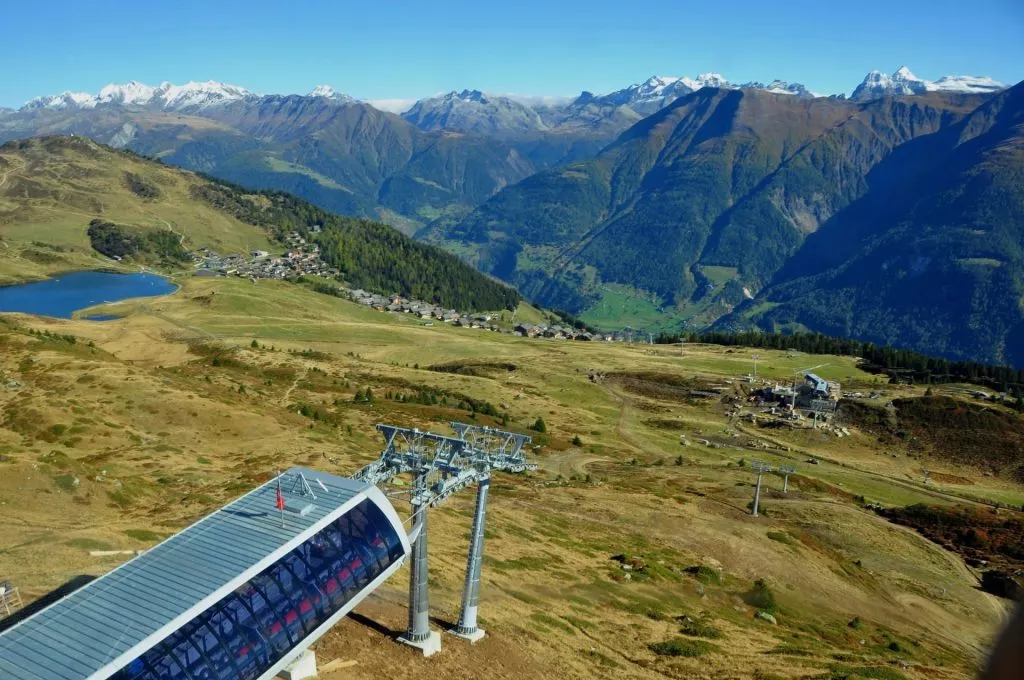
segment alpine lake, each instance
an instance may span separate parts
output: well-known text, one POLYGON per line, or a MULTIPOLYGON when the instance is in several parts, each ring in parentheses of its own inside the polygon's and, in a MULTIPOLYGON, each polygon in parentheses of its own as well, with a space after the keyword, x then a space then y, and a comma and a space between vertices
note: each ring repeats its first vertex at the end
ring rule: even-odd
MULTIPOLYGON (((83 271, 63 274, 45 280, 0 287, 0 312, 16 312, 61 318, 71 318, 75 312, 101 304, 117 302, 126 299, 167 295, 177 290, 177 286, 164 277, 148 273, 119 273, 96 271, 83 271)), ((88 320, 103 321, 118 318, 110 315, 96 314, 83 317, 88 320)))

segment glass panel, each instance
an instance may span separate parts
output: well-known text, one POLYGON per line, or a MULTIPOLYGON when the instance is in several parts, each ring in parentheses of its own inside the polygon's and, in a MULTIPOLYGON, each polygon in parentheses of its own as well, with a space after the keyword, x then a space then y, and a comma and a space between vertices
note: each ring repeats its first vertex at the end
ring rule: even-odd
POLYGON ((252 680, 257 678, 341 608, 387 567, 402 557, 402 548, 399 536, 378 507, 366 500, 261 573, 116 673, 111 680, 252 680))

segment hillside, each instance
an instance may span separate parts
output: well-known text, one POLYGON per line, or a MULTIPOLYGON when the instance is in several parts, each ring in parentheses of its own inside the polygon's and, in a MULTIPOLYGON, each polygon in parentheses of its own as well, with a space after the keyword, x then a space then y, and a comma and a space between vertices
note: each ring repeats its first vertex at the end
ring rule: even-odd
POLYGON ((892 400, 890 407, 880 408, 851 401, 842 403, 840 410, 843 420, 878 438, 880 443, 889 449, 920 459, 924 468, 937 460, 978 468, 992 474, 1002 475, 1019 483, 1024 483, 1024 421, 1019 414, 982 404, 973 404, 948 396, 928 396, 917 398, 892 400))
POLYGON ((911 347, 928 353, 1024 366, 1024 310, 1019 303, 1024 293, 1024 83, 995 96, 958 123, 904 147, 876 166, 869 175, 870 191, 815 232, 757 300, 742 307, 725 322, 741 325, 752 322, 764 328, 801 326, 828 333, 911 347))
MULTIPOLYGON (((979 571, 966 567, 957 555, 865 508, 869 503, 895 509, 918 505, 1024 504, 1021 485, 948 460, 931 461, 932 480, 921 483, 918 459, 878 442, 875 433, 849 424, 850 437, 803 425, 761 426, 733 414, 749 387, 738 378, 751 369, 751 350, 698 345, 677 348, 533 340, 445 326, 424 327, 406 315, 380 313, 284 282, 192 277, 174 295, 103 306, 119 320, 96 322, 3 315, 0 325, 0 569, 30 600, 80 574, 101 574, 129 557, 104 551, 145 549, 285 467, 299 464, 348 475, 379 453, 378 421, 445 432, 453 419, 507 427, 533 435, 538 472, 492 475, 480 610, 487 637, 472 647, 445 635, 442 653, 427 660, 389 639, 406 624, 407 571, 402 571, 315 645, 319 660, 357 660, 343 672, 354 678, 405 677, 593 678, 738 677, 880 677, 892 680, 953 680, 972 676, 1009 604, 978 589, 979 571), (759 519, 749 516, 754 458, 798 467, 785 494, 776 475, 764 478, 759 519), (525 429, 542 416, 547 433, 525 429), (776 623, 754 617, 768 609, 776 623), (355 400, 370 387, 375 398, 355 400)), ((435 628, 449 626, 457 615, 473 496, 468 489, 430 511, 430 603, 435 628)), ((920 397, 922 388, 891 386, 857 369, 852 358, 760 350, 759 376, 782 382, 807 365, 849 389, 880 392, 882 400, 920 397)), ((403 517, 411 511, 403 494, 391 495, 403 517)))
POLYGON ((95 245, 110 255, 127 255, 123 239, 145 245, 150 257, 135 258, 134 264, 158 264, 175 271, 186 266, 188 258, 183 251, 209 248, 222 254, 247 254, 255 250, 285 250, 281 236, 297 230, 321 246, 323 259, 340 271, 350 285, 386 294, 397 293, 463 309, 514 309, 520 300, 517 293, 477 272, 448 253, 414 241, 383 224, 335 215, 281 192, 259 193, 211 180, 96 143, 84 137, 48 137, 4 144, 0 149, 0 281, 44 276, 50 272, 125 266, 96 252, 95 245), (319 225, 323 230, 312 235, 312 226, 319 225))
MULTIPOLYGON (((1010 334, 1020 313, 1013 311, 1021 278, 1015 264, 1021 228, 1013 197, 1021 161, 1013 151, 1014 124, 987 121, 1015 119, 1021 109, 1018 86, 999 95, 931 93, 859 103, 825 98, 809 99, 754 90, 702 90, 683 97, 628 130, 593 159, 541 172, 501 192, 458 223, 438 223, 420 236, 459 251, 480 268, 515 284, 526 296, 550 307, 563 307, 591 322, 619 327, 629 324, 650 330, 709 325, 745 304, 728 322, 734 327, 768 311, 764 327, 786 327, 787 319, 811 330, 898 344, 943 355, 1000 362, 1012 359, 1010 334), (951 223, 939 246, 977 271, 993 260, 1011 264, 981 276, 978 288, 946 282, 958 302, 935 318, 916 307, 913 313, 920 330, 899 331, 909 316, 884 316, 914 296, 895 287, 884 305, 865 267, 847 279, 838 306, 824 302, 828 295, 810 283, 800 290, 825 313, 844 315, 848 328, 783 311, 770 315, 783 298, 766 290, 781 277, 795 278, 856 256, 855 235, 879 226, 878 216, 862 214, 865 203, 891 211, 900 196, 932 215, 952 212, 950 220, 970 214, 969 204, 992 206, 972 218, 1000 235, 993 240, 977 234, 985 249, 964 244, 951 223), (907 184, 904 174, 947 167, 941 196, 919 173, 907 184), (955 336, 955 323, 977 330, 985 313, 995 313, 996 322, 969 341, 955 336), (848 300, 852 297, 863 301, 854 313, 848 300)), ((905 240, 880 247, 879 254, 914 257, 916 232, 908 229, 905 240)))

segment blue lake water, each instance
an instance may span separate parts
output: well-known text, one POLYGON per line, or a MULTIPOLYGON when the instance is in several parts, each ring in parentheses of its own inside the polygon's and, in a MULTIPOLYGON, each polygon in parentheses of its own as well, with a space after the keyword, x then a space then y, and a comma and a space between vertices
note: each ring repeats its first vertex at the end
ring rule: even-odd
MULTIPOLYGON (((62 318, 70 318, 75 311, 107 302, 114 302, 130 298, 158 296, 169 294, 176 290, 176 286, 163 277, 151 274, 124 274, 104 272, 75 272, 57 276, 43 281, 0 287, 0 312, 18 312, 62 318)), ((106 320, 113 317, 109 315, 92 315, 92 320, 106 320)))

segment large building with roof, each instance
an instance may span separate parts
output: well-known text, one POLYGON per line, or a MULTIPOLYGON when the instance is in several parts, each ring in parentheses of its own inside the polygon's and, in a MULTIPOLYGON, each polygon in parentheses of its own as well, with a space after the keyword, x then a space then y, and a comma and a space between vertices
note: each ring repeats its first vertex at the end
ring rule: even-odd
POLYGON ((383 493, 373 485, 296 467, 207 516, 186 529, 0 634, 0 678, 17 680, 267 680, 282 670, 401 566, 411 548, 401 520, 383 493))

